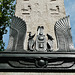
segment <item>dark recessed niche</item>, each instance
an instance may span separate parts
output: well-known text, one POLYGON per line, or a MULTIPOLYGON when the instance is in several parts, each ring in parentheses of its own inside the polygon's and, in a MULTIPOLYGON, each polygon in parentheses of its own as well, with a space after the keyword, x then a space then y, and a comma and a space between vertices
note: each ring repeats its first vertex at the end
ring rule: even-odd
POLYGON ((30 1, 28 0, 23 0, 26 1, 30 1))
POLYGON ((50 14, 58 16, 60 14, 58 13, 52 13, 50 14))
POLYGON ((52 1, 57 1, 55 0, 49 0, 52 1))
POLYGON ((52 11, 56 11, 56 9, 49 9, 52 11))
POLYGON ((20 10, 27 11, 28 11, 28 9, 22 9, 20 10))
POLYGON ((59 12, 59 6, 56 6, 56 7, 58 10, 59 12))
POLYGON ((29 15, 31 13, 21 13, 24 15, 29 15))

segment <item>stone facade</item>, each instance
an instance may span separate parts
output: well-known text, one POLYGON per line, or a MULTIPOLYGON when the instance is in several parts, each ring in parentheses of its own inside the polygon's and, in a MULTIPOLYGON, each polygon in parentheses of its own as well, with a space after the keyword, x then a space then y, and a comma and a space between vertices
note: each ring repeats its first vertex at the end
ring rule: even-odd
MULTIPOLYGON (((55 39, 54 28, 54 26, 55 22, 59 20, 61 18, 65 16, 65 15, 64 0, 29 0, 31 1, 27 0, 17 0, 16 5, 16 10, 15 15, 20 17, 26 21, 27 25, 27 32, 32 32, 33 34, 38 31, 35 30, 37 30, 37 26, 42 25, 44 26, 44 30, 45 34, 47 33, 51 34, 55 39), (27 10, 28 11, 25 10, 26 8, 27 10), (30 5, 29 7, 27 6, 30 5), (59 7, 59 11, 58 9, 59 7)), ((21 72, 23 73, 17 72, 19 73, 15 72, 17 73, 10 72, 10 73, 7 72, 3 73, 1 72, 0 74, 3 75, 75 75, 74 73, 25 73, 21 72)), ((54 43, 54 48, 56 48, 56 40, 54 40, 55 44, 54 43)))
POLYGON ((54 45, 53 46, 54 50, 57 50, 57 44, 55 36, 54 29, 55 22, 59 20, 59 19, 64 17, 65 16, 67 15, 65 13, 64 0, 17 0, 16 2, 16 6, 15 15, 22 18, 24 21, 25 19, 25 21, 27 25, 27 32, 24 45, 24 49, 26 50, 27 49, 27 45, 28 35, 30 31, 33 35, 34 34, 36 33, 37 35, 37 27, 40 26, 44 26, 44 32, 45 36, 47 33, 51 35, 54 39, 54 45))

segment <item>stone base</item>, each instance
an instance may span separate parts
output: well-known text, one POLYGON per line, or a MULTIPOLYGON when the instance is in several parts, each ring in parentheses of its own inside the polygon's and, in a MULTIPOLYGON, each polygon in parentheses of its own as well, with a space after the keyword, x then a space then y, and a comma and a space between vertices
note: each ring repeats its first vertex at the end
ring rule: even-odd
POLYGON ((61 52, 49 53, 41 53, 43 52, 39 53, 33 53, 19 52, 0 52, 0 71, 3 72, 8 72, 6 71, 11 72, 63 72, 67 71, 65 72, 69 71, 70 72, 75 71, 75 51, 74 53, 72 52, 63 52, 59 53, 61 52))

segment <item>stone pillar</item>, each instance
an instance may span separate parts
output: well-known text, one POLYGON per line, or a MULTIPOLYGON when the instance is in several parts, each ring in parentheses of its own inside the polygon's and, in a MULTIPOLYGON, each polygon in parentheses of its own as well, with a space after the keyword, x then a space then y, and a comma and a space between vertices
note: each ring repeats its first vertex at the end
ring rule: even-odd
POLYGON ((28 33, 28 32, 32 32, 30 33, 35 34, 36 33, 37 35, 37 27, 40 26, 44 26, 44 32, 45 36, 47 33, 51 35, 54 39, 54 43, 53 48, 55 50, 57 50, 57 44, 55 36, 54 29, 55 22, 59 20, 59 19, 64 17, 67 15, 65 13, 64 0, 17 0, 16 2, 16 6, 15 15, 22 18, 24 21, 25 19, 25 21, 27 25, 27 32, 25 41, 24 46, 25 51, 27 48, 28 33))

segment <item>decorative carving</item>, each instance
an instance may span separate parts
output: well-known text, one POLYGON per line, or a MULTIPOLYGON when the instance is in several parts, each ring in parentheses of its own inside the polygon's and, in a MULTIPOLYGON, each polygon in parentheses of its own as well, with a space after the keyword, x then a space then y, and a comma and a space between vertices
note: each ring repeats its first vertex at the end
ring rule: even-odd
POLYGON ((35 42, 34 43, 33 37, 34 39, 35 34, 31 36, 31 32, 29 32, 28 46, 28 50, 33 51, 42 51, 43 52, 44 51, 49 52, 53 50, 53 40, 55 40, 51 37, 53 36, 51 36, 48 34, 47 33, 48 41, 46 41, 46 38, 44 34, 43 36, 43 31, 44 27, 42 26, 38 26, 37 30, 38 34, 37 34, 35 42))
POLYGON ((43 36, 43 31, 44 27, 43 26, 39 26, 37 30, 38 32, 38 34, 36 40, 36 50, 39 51, 46 51, 47 48, 46 43, 46 38, 44 34, 43 36))
POLYGON ((12 21, 10 29, 10 37, 8 46, 6 50, 4 51, 13 51, 20 50, 24 50, 23 47, 25 45, 23 45, 26 33, 26 25, 25 21, 24 21, 21 19, 15 16, 13 18, 12 16, 12 21))
POLYGON ((33 39, 35 35, 35 34, 31 36, 31 32, 29 32, 29 36, 28 43, 28 50, 33 51, 34 49, 34 43, 35 43, 33 39))
POLYGON ((53 40, 54 40, 52 36, 48 34, 47 35, 48 39, 47 46, 47 51, 53 51, 53 40))
POLYGON ((36 59, 35 63, 36 67, 41 68, 42 67, 43 68, 47 67, 48 63, 49 62, 45 59, 41 59, 43 58, 40 59, 36 59))
POLYGON ((59 49, 59 51, 68 51, 66 52, 75 50, 73 44, 72 39, 71 30, 70 32, 71 29, 69 21, 69 16, 65 17, 64 18, 59 20, 59 21, 56 22, 55 27, 55 32, 57 40, 57 44, 59 49))
POLYGON ((40 70, 39 71, 43 70, 41 71, 51 71, 49 72, 56 70, 54 71, 58 71, 63 70, 61 71, 70 70, 75 70, 75 53, 70 53, 72 52, 70 51, 74 52, 73 51, 75 52, 75 51, 72 40, 71 31, 70 31, 71 29, 69 21, 69 16, 59 20, 60 21, 57 21, 54 27, 57 41, 58 46, 59 50, 56 52, 53 51, 53 40, 54 40, 52 36, 48 34, 45 36, 43 33, 43 31, 44 27, 42 26, 38 26, 37 32, 39 33, 36 36, 36 40, 34 40, 35 34, 33 35, 32 36, 30 31, 29 33, 28 46, 28 51, 24 51, 23 47, 24 39, 24 38, 26 34, 26 24, 23 20, 19 18, 14 16, 12 20, 10 32, 10 37, 9 44, 7 48, 6 52, 0 52, 0 72, 1 70, 1 69, 6 70, 10 69, 11 70, 15 70, 13 69, 22 71, 24 70, 25 72, 26 70, 28 71, 32 71, 32 70, 36 71, 40 70), (67 52, 69 53, 65 53, 65 51, 67 52), (20 52, 17 51, 21 50, 20 51, 20 52), (48 37, 48 42, 47 40, 48 37), (7 51, 12 51, 10 52, 7 51), (62 53, 59 52, 61 51, 62 53), (46 37, 47 35, 47 39, 46 37))
POLYGON ((22 10, 22 14, 27 15, 29 15, 31 10, 31 5, 28 3, 26 3, 23 8, 24 9, 20 9, 22 10))
POLYGON ((50 13, 54 15, 54 14, 58 15, 60 11, 60 9, 58 5, 57 6, 53 6, 49 7, 50 13))
POLYGON ((63 71, 67 70, 67 71, 71 70, 71 72, 75 70, 75 59, 74 61, 75 57, 75 53, 68 53, 70 54, 66 53, 43 53, 45 54, 39 53, 27 53, 21 52, 14 54, 12 51, 10 55, 10 53, 0 53, 0 71, 4 72, 3 71, 3 70, 8 71, 6 70, 11 71, 23 71, 23 72, 27 71, 31 72, 29 71, 36 71, 37 73, 38 69, 40 71, 50 71, 48 72, 55 71, 60 71, 58 72, 63 71), (4 58, 4 62, 3 60, 4 58))
POLYGON ((59 6, 56 6, 56 7, 59 13, 59 6))
MULTIPOLYGON (((60 19, 60 20, 56 22, 55 27, 54 27, 57 40, 57 44, 59 49, 58 51, 74 51, 75 50, 73 45, 71 33, 70 29, 71 29, 69 21, 69 17, 69 16, 62 19, 60 19)), ((26 24, 23 20, 19 18, 14 16, 12 20, 11 26, 10 29, 11 27, 10 32, 10 37, 8 46, 6 50, 7 51, 15 51, 19 49, 20 50, 25 50, 23 48, 23 44, 26 33, 26 24)), ((38 32, 38 36, 37 34, 35 42, 33 39, 35 36, 35 34, 31 36, 31 32, 29 33, 28 46, 28 50, 33 51, 44 51, 48 52, 53 51, 53 41, 54 39, 48 34, 47 33, 48 41, 46 41, 46 38, 44 34, 43 36, 43 31, 44 27, 43 26, 39 26, 37 30, 38 32)))
POLYGON ((24 72, 27 71, 31 72, 34 71, 39 72, 37 71, 44 72, 46 71, 51 72, 58 71, 58 72, 67 70, 68 71, 74 71, 75 73, 75 51, 72 40, 71 29, 69 21, 69 16, 62 19, 61 19, 55 23, 55 26, 49 26, 49 24, 53 24, 52 22, 61 17, 65 15, 64 11, 64 7, 63 2, 64 0, 30 0, 18 0, 15 2, 18 2, 16 8, 17 8, 16 11, 15 15, 22 17, 25 21, 24 22, 21 18, 14 16, 13 18, 12 16, 12 21, 10 29, 10 34, 9 43, 7 49, 4 51, 0 52, 0 71, 9 71, 7 72, 12 71, 12 72, 16 71, 20 72, 20 71, 24 72), (54 41, 55 43, 57 39, 57 45, 58 49, 57 51, 52 48, 55 47, 56 43, 54 45, 54 41), (56 40, 54 39, 54 35, 53 28, 51 29, 50 27, 54 27, 55 34, 56 36, 56 40), (35 30, 37 26, 38 26, 37 31, 36 29, 37 33, 35 34, 33 34, 35 30), (46 28, 48 28, 45 31, 45 35, 43 31, 45 27, 46 28), (25 47, 28 50, 24 50, 24 45, 25 47), (30 27, 35 29, 31 30, 33 29, 30 30, 30 27), (53 36, 50 35, 51 31, 53 35, 53 36), (29 39, 28 36, 28 31, 29 33, 29 39), (39 24, 39 27, 38 25, 35 24, 39 24), (61 3, 63 4, 58 4, 61 3), (26 28, 29 27, 28 29, 26 28), (48 29, 50 28, 51 30, 48 29), (27 36, 26 34, 27 32, 27 36), (41 26, 42 25, 44 26, 41 26), (28 46, 25 46, 26 45, 28 46))

